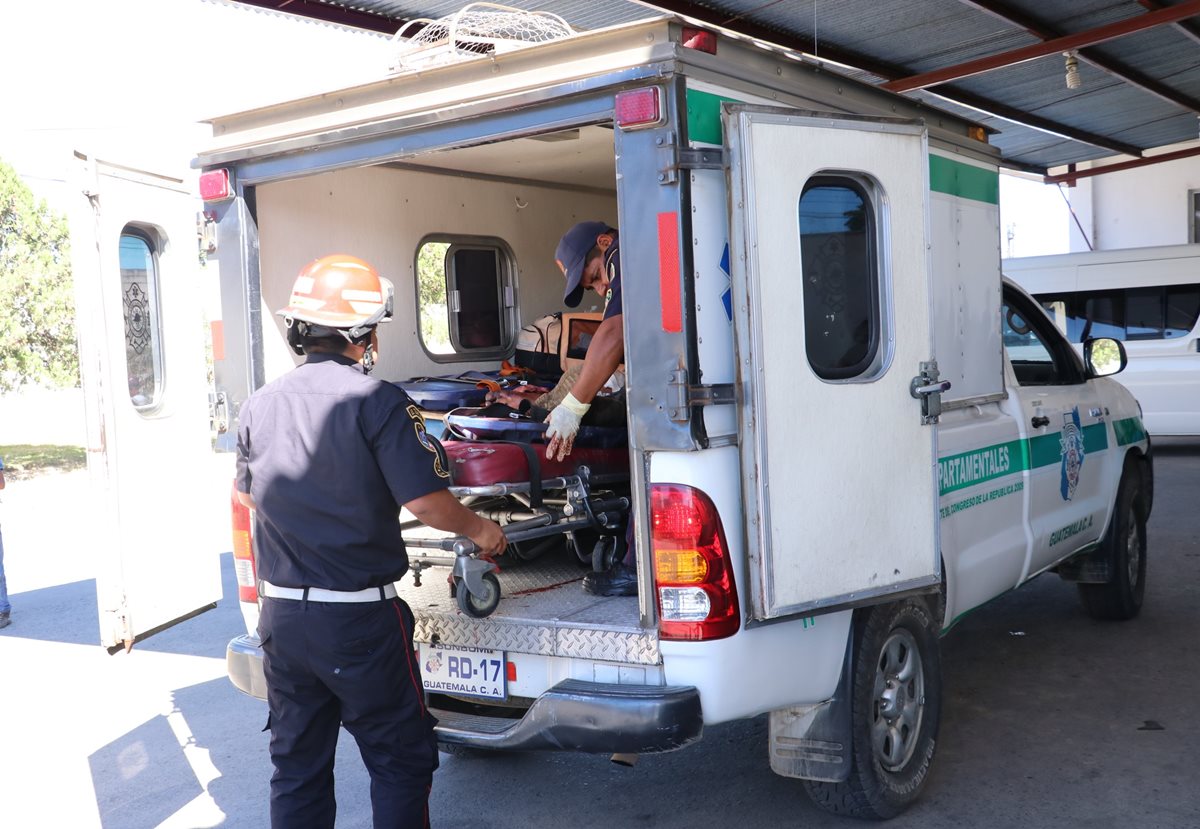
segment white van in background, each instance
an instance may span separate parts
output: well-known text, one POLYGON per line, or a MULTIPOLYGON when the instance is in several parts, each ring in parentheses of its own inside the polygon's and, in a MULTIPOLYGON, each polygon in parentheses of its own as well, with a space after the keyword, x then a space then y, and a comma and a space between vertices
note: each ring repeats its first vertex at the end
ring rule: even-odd
POLYGON ((1108 337, 1124 341, 1130 364, 1118 379, 1135 395, 1142 407, 1147 432, 1161 436, 1200 435, 1200 245, 1192 244, 1009 259, 1003 261, 1003 272, 1036 297, 1069 340, 1078 346, 1090 337, 1108 337))

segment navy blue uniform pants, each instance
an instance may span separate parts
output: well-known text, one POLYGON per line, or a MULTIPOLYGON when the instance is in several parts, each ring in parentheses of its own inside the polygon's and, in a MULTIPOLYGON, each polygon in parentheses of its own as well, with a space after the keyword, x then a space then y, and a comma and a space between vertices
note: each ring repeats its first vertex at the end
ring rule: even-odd
POLYGON ((419 670, 413 649, 413 614, 400 598, 366 603, 330 603, 264 598, 259 626, 268 691, 270 752, 275 769, 271 781, 270 813, 272 829, 333 829, 336 810, 333 771, 339 723, 355 738, 371 779, 370 791, 375 829, 425 829, 428 825, 428 795, 438 758, 433 729, 435 719, 425 710, 419 670))

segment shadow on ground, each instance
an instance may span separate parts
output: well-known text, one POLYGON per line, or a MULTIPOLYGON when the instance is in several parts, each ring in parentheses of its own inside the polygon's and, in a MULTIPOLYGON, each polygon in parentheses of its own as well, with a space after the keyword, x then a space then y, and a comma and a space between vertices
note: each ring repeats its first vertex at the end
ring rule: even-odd
MULTIPOLYGON (((13 608, 12 625, 0 633, 5 636, 82 645, 99 645, 100 639, 95 579, 88 579, 11 594, 13 608)), ((203 636, 198 636, 198 629, 185 623, 161 632, 135 646, 138 650, 224 659, 227 642, 246 631, 237 600, 237 586, 231 553, 222 553, 220 557, 222 596, 216 608, 206 612, 216 624, 206 625, 203 636)))

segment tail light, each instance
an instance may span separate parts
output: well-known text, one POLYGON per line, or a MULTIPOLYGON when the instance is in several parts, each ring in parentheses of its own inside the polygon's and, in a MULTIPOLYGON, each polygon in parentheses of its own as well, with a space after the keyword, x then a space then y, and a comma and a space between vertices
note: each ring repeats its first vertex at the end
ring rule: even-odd
POLYGON ((251 510, 239 501, 238 492, 235 483, 231 493, 232 543, 235 571, 237 576, 239 601, 257 604, 258 597, 255 565, 253 555, 251 510))
POLYGON ((728 548, 717 509, 705 492, 689 486, 676 484, 653 484, 651 488, 651 526, 655 582, 660 622, 660 635, 663 639, 696 641, 724 638, 735 634, 740 626, 739 608, 728 548))

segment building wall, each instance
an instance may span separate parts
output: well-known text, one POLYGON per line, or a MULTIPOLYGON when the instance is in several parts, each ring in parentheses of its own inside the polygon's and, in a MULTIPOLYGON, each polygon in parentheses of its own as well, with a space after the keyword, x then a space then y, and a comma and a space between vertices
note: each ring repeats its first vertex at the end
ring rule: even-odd
MULTIPOLYGON (((1194 241, 1191 237, 1192 207, 1189 201, 1189 191, 1200 190, 1200 156, 1086 178, 1069 190, 1069 197, 1075 213, 1096 250, 1184 244, 1194 241)), ((1070 241, 1071 251, 1087 251, 1089 247, 1077 227, 1072 223, 1070 241)), ((1200 147, 1200 141, 1163 148, 1162 152, 1200 147)), ((1129 159, 1121 157, 1079 166, 1084 169, 1129 159)))

